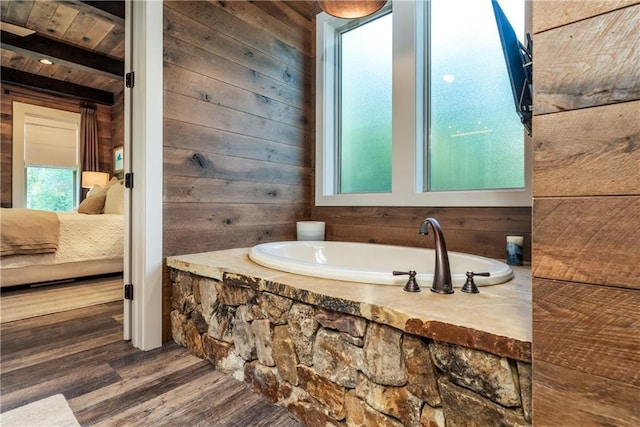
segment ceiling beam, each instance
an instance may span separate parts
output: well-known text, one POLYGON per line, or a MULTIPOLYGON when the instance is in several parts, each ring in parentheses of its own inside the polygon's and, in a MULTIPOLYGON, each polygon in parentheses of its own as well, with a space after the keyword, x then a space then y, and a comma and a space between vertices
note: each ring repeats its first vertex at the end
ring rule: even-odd
POLYGON ((66 44, 44 37, 34 34, 25 37, 21 37, 5 31, 1 31, 0 36, 0 43, 2 48, 19 53, 48 58, 55 62, 60 64, 98 74, 115 79, 121 80, 124 75, 124 62, 113 58, 77 47, 66 44))
POLYGON ((114 105, 114 95, 110 92, 80 85, 21 71, 6 67, 1 67, 0 73, 1 81, 23 87, 34 89, 51 94, 107 105, 114 105))
POLYGON ((97 1, 89 1, 81 0, 80 2, 100 10, 107 13, 118 17, 125 20, 125 3, 123 0, 97 1))

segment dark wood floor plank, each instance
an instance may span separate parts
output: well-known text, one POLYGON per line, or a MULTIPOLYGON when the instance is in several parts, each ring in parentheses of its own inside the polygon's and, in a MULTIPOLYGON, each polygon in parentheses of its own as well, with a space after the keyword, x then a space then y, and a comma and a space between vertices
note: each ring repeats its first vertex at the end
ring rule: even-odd
POLYGON ((0 360, 0 410, 3 412, 61 392, 66 398, 78 421, 84 426, 91 425, 180 426, 184 425, 257 426, 293 427, 300 426, 283 408, 276 407, 263 397, 254 393, 242 382, 214 370, 210 364, 193 356, 185 349, 173 343, 145 353, 122 340, 122 301, 2 324, 0 328, 2 352, 0 360))
POLYGON ((65 358, 86 350, 92 348, 111 342, 122 339, 122 331, 118 330, 110 333, 106 331, 102 334, 96 337, 87 337, 87 339, 73 343, 67 343, 63 346, 59 347, 40 349, 34 353, 34 349, 28 348, 15 352, 9 357, 2 359, 2 372, 5 373, 42 363, 57 358, 65 358))

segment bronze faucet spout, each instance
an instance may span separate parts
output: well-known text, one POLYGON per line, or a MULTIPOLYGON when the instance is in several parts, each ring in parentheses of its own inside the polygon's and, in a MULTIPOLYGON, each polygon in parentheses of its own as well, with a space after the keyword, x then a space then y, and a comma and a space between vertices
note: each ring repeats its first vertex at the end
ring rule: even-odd
POLYGON ((433 281, 431 291, 443 294, 450 294, 454 292, 452 282, 448 254, 443 232, 438 221, 434 218, 428 217, 423 222, 420 228, 419 234, 424 235, 428 234, 429 224, 433 230, 435 242, 435 264, 433 281))

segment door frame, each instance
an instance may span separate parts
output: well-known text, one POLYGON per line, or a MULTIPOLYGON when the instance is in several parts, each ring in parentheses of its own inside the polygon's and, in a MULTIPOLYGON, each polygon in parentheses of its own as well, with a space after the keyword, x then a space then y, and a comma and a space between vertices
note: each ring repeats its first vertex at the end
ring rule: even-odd
POLYGON ((130 339, 133 345, 142 350, 149 350, 162 346, 162 339, 163 223, 162 197, 163 189, 163 137, 162 133, 163 113, 163 72, 162 59, 163 37, 163 3, 159 1, 140 1, 126 0, 127 22, 124 38, 131 41, 129 51, 125 56, 125 72, 134 72, 134 87, 125 91, 125 147, 129 160, 125 162, 125 173, 134 172, 134 189, 128 189, 125 204, 125 218, 127 225, 125 240, 125 260, 124 271, 125 283, 133 284, 133 300, 125 300, 124 312, 125 316, 124 339, 130 339))

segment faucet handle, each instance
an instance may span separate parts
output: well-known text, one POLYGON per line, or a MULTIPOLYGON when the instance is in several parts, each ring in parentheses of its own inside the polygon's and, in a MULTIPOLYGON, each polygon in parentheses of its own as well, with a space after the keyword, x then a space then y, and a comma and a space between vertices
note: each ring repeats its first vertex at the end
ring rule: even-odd
POLYGON ((469 293, 480 293, 473 279, 474 276, 480 276, 489 277, 491 273, 487 272, 478 273, 470 272, 466 272, 467 279, 465 283, 461 289, 462 292, 469 293))
POLYGON ((418 285, 415 277, 416 275, 416 271, 411 270, 407 272, 395 271, 391 272, 394 276, 403 275, 409 275, 409 277, 408 281, 404 287, 403 290, 409 292, 420 292, 421 290, 418 285))

